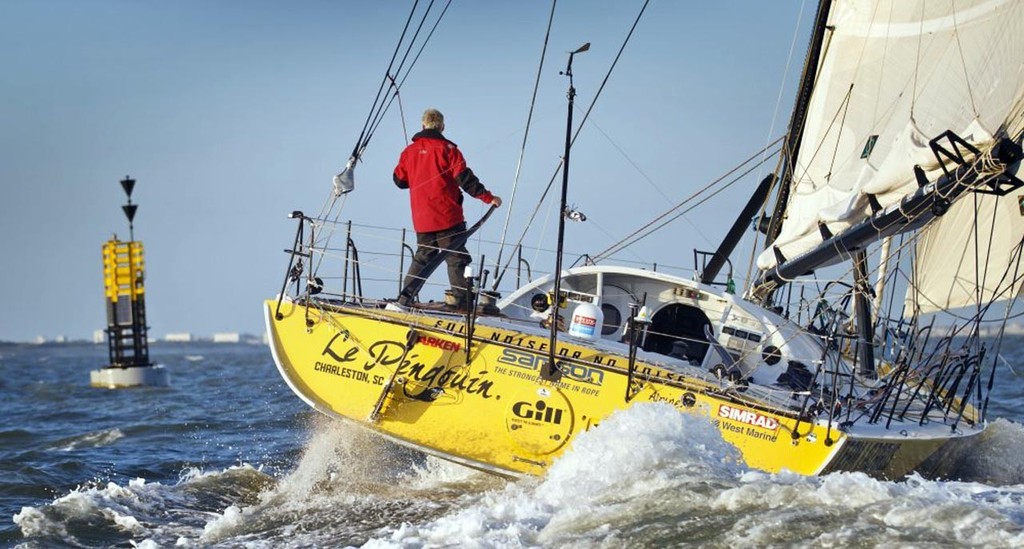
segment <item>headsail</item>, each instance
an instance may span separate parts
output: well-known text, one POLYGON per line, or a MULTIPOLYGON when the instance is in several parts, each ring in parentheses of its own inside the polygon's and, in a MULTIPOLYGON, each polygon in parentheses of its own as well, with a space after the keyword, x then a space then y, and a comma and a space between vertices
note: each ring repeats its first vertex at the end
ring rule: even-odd
POLYGON ((1013 194, 1013 199, 980 194, 976 200, 961 200, 943 217, 927 229, 917 245, 912 283, 907 292, 906 311, 925 313, 1011 298, 1020 293, 1024 263, 1020 262, 1020 244, 1024 235, 1024 210, 1021 206, 1021 198, 1013 194))
MULTIPOLYGON (((833 1, 816 84, 809 107, 785 220, 775 245, 784 258, 794 258, 820 244, 824 233, 836 234, 872 216, 872 206, 890 207, 919 188, 912 167, 919 164, 932 182, 943 173, 928 142, 949 129, 985 153, 993 145, 995 136, 1017 138, 1024 127, 1021 116, 1024 98, 1024 3, 997 0, 934 3, 921 0, 894 0, 878 2, 833 1)), ((777 265, 778 255, 770 248, 758 257, 758 267, 764 271, 777 265)))

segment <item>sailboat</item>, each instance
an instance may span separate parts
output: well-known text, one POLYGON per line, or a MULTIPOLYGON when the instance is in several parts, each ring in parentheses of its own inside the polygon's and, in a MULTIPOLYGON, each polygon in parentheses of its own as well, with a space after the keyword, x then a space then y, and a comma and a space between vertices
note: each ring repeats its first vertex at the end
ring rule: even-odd
MULTIPOLYGON (((560 252, 554 271, 501 296, 481 275, 470 278, 475 305, 459 315, 432 307, 404 308, 361 295, 358 250, 347 236, 340 288, 328 289, 316 269, 326 255, 323 233, 345 226, 326 217, 293 213, 298 225, 281 293, 264 303, 270 350, 286 383, 312 408, 435 456, 504 476, 540 475, 582 434, 615 413, 641 403, 659 402, 712 422, 752 469, 813 475, 852 470, 894 480, 915 472, 932 478, 953 474, 958 456, 984 433, 1002 334, 1021 287, 1024 234, 1024 192, 1019 175, 1024 117, 1024 4, 999 0, 939 3, 913 0, 866 2, 834 0, 821 2, 778 169, 756 188, 716 252, 702 253, 697 275, 691 278, 592 259, 586 264, 563 269, 560 252), (760 252, 745 289, 722 272, 741 240, 752 235, 760 252)), ((343 200, 353 187, 353 169, 365 142, 361 141, 335 183, 333 200, 343 200)), ((562 222, 573 213, 565 204, 570 141, 567 135, 563 167, 562 222)), ((569 129, 572 125, 571 60, 583 47, 569 54, 569 129)))

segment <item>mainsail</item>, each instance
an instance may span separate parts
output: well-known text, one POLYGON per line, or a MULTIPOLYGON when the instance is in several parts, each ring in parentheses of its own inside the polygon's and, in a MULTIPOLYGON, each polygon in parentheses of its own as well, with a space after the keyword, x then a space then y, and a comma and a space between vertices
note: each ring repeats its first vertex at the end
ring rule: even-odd
MULTIPOLYGON (((824 234, 837 234, 871 217, 877 208, 890 208, 918 189, 920 182, 912 167, 918 164, 929 181, 936 181, 944 172, 928 142, 949 130, 985 154, 1001 136, 1017 140, 1024 129, 1024 3, 1000 0, 941 2, 902 0, 875 2, 835 0, 832 5, 796 165, 792 167, 791 193, 781 231, 771 247, 758 257, 758 267, 764 271, 776 267, 780 258, 793 259, 821 244, 824 234)), ((967 196, 938 223, 933 223, 919 251, 918 273, 928 294, 921 310, 962 305, 976 300, 975 283, 995 289, 1024 231, 1018 199, 1007 196, 997 201, 993 196, 979 199, 977 224, 979 260, 1003 265, 975 273, 974 240, 965 240, 974 225, 975 200, 967 196), (961 264, 962 269, 934 268, 951 254, 959 252, 970 247, 972 256, 961 264), (955 235, 963 241, 956 252, 943 235, 955 235), (957 278, 972 281, 960 290, 948 290, 957 278), (1001 217, 990 240, 993 215, 1001 217)))

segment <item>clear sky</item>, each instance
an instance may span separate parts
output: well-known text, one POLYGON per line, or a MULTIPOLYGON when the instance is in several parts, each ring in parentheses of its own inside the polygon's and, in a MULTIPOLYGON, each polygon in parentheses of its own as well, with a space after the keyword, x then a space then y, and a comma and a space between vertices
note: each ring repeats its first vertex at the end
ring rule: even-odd
MULTIPOLYGON (((128 238, 120 179, 129 174, 137 180, 135 236, 147 246, 147 309, 152 333, 262 332, 261 300, 279 291, 295 226, 285 215, 295 209, 317 213, 358 137, 412 3, 395 1, 131 0, 1 0, 0 15, 0 240, 4 256, 0 276, 6 313, 0 316, 0 340, 25 341, 37 336, 86 338, 105 325, 100 247, 113 234, 128 238)), ((597 253, 751 155, 785 130, 814 12, 812 2, 695 2, 652 0, 572 151, 569 200, 590 218, 567 229, 568 250, 597 253)), ((396 105, 387 113, 357 170, 357 186, 342 215, 358 223, 411 229, 406 195, 391 184, 391 171, 405 142, 402 130, 417 131, 422 109, 434 106, 446 114, 446 136, 458 143, 473 170, 494 193, 509 198, 551 6, 550 1, 455 1, 401 91, 404 122, 396 105)), ((569 51, 588 41, 593 47, 574 62, 578 121, 594 96, 643 1, 560 0, 557 6, 511 223, 516 237, 558 164, 564 143, 566 79, 559 75, 569 51)), ((664 231, 634 246, 624 258, 690 267, 693 248, 714 249, 763 170, 664 231)), ((531 235, 532 245, 554 246, 554 220, 531 235)), ((480 234, 485 242, 499 239, 503 218, 491 221, 480 234)), ((475 220, 484 208, 471 202, 466 215, 475 220)))

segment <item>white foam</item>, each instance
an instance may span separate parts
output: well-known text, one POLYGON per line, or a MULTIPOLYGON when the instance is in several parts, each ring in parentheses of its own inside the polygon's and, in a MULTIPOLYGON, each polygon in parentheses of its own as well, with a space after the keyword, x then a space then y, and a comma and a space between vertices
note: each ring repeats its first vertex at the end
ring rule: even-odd
POLYGON ((424 525, 404 525, 383 538, 370 542, 367 546, 408 545, 526 546, 592 542, 615 536, 623 518, 623 505, 636 498, 673 490, 689 483, 705 483, 709 478, 734 479, 744 470, 737 449, 722 440, 718 430, 705 418, 680 413, 670 405, 643 403, 614 414, 594 429, 577 436, 569 450, 553 465, 543 479, 527 479, 481 495, 466 508, 424 525))
POLYGON ((133 515, 134 509, 147 507, 139 499, 136 490, 145 486, 145 480, 137 479, 129 483, 129 487, 123 487, 111 482, 104 487, 77 488, 42 508, 23 507, 21 512, 14 515, 13 520, 19 527, 25 537, 45 535, 67 536, 66 524, 70 522, 100 519, 123 531, 136 535, 146 534, 147 530, 133 515))
POLYGON ((652 481, 660 484, 675 476, 733 476, 745 469, 737 449, 723 440, 718 430, 705 418, 681 413, 672 406, 662 403, 640 403, 624 411, 613 414, 596 429, 578 436, 566 456, 552 465, 537 494, 556 501, 571 491, 573 497, 590 497, 609 490, 625 495, 648 490, 652 481), (638 472, 644 472, 643 483, 636 483, 638 472))
POLYGON ((255 473, 262 474, 263 466, 255 467, 248 463, 243 462, 237 465, 230 466, 226 469, 206 471, 199 467, 189 467, 181 471, 179 475, 179 482, 183 484, 201 483, 205 481, 218 479, 228 476, 233 476, 239 474, 250 474, 255 473))
POLYGON ((62 522, 58 520, 53 520, 42 511, 36 508, 27 506, 22 508, 21 512, 17 513, 13 516, 13 522, 18 525, 24 537, 28 538, 38 536, 58 537, 63 539, 69 537, 66 528, 62 522))
POLYGON ((122 486, 112 483, 78 488, 48 505, 24 508, 13 518, 23 535, 80 544, 74 534, 84 524, 125 533, 142 546, 202 547, 217 544, 253 547, 294 547, 359 544, 372 535, 367 547, 467 546, 476 547, 667 545, 773 546, 784 545, 843 546, 984 545, 990 547, 1024 547, 1024 501, 1023 468, 1024 427, 1006 420, 996 421, 969 457, 970 466, 999 481, 1000 487, 978 482, 934 482, 915 477, 902 482, 884 482, 854 472, 817 477, 751 471, 739 463, 739 454, 705 418, 680 413, 666 404, 637 404, 576 437, 571 448, 541 477, 512 482, 401 449, 362 429, 317 416, 304 452, 291 473, 276 481, 246 462, 220 470, 186 469, 173 487, 136 478, 122 486))
POLYGON ((995 498, 979 498, 978 493, 989 493, 990 487, 974 483, 931 481, 915 476, 901 482, 880 481, 859 473, 838 473, 820 477, 804 477, 791 474, 775 475, 751 473, 741 477, 741 485, 722 491, 710 502, 712 507, 741 517, 719 538, 724 545, 755 546, 769 545, 781 539, 801 539, 808 543, 826 546, 896 544, 927 540, 943 540, 972 545, 991 544, 998 547, 1021 547, 1024 541, 1020 523, 1020 504, 1024 496, 1024 487, 1011 490, 995 498))
MULTIPOLYGON (((761 546, 798 543, 823 546, 944 544, 1024 547, 1024 486, 993 487, 975 482, 929 481, 916 476, 901 482, 881 481, 860 473, 842 473, 810 478, 792 473, 771 474, 748 470, 739 463, 739 452, 721 439, 717 430, 702 418, 680 414, 667 405, 639 405, 613 415, 594 430, 578 435, 569 451, 540 479, 527 479, 475 497, 461 509, 423 524, 407 523, 368 543, 367 547, 461 545, 476 547, 522 547, 529 546, 646 544, 635 536, 654 530, 647 542, 698 544, 703 540, 726 546, 761 546)), ((1008 481, 1019 475, 1024 428, 1003 420, 984 441, 987 465, 1008 481)))
POLYGON ((231 505, 219 516, 206 524, 200 537, 200 541, 207 542, 217 541, 224 538, 241 524, 243 520, 243 514, 241 509, 235 505, 231 505))

